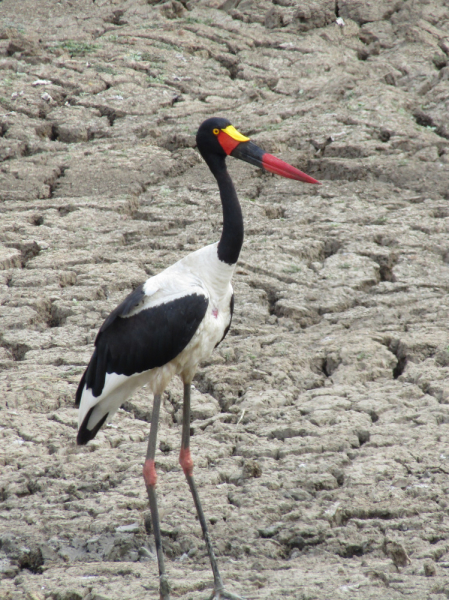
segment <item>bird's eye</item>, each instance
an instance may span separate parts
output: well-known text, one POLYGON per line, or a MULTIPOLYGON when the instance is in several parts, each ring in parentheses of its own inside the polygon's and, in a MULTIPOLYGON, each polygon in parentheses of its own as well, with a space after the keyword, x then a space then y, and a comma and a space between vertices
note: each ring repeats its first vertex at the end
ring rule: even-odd
POLYGON ((219 130, 220 129, 217 128, 213 129, 213 133, 214 135, 218 135, 219 134, 219 130))

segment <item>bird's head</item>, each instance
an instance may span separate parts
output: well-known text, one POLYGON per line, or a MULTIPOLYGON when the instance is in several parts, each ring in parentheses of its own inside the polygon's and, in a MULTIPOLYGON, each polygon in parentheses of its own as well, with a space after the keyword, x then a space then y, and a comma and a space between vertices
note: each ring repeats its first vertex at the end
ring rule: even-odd
POLYGON ((223 158, 229 155, 259 167, 267 171, 289 178, 318 185, 318 181, 278 158, 266 152, 250 141, 250 139, 237 131, 227 119, 216 117, 212 117, 203 122, 199 128, 196 138, 198 148, 201 154, 209 165, 211 156, 219 156, 223 158))

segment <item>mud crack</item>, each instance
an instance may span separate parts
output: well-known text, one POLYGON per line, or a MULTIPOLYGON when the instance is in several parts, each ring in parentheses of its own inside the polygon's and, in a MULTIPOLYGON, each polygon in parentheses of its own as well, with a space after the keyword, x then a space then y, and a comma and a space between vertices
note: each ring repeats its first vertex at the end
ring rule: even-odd
POLYGON ((49 198, 53 198, 55 192, 57 188, 60 184, 60 178, 64 177, 65 173, 68 168, 67 166, 59 166, 56 171, 51 177, 43 182, 49 186, 49 198))
POLYGON ((395 355, 397 359, 397 363, 393 369, 393 375, 394 379, 398 379, 403 373, 406 367, 408 359, 404 349, 404 346, 399 339, 394 339, 385 344, 390 352, 391 352, 395 355))

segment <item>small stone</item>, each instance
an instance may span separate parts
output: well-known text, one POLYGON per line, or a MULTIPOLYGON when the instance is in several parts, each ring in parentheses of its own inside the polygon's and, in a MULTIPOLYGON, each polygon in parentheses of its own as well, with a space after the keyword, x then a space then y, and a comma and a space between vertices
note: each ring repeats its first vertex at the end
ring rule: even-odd
POLYGON ((118 533, 137 533, 139 530, 139 524, 137 523, 132 523, 134 524, 125 525, 117 527, 116 527, 115 531, 118 533))
POLYGON ((433 120, 431 116, 425 113, 420 109, 418 109, 413 112, 413 116, 416 120, 417 124, 426 127, 430 127, 435 125, 433 120))
POLYGON ((140 557, 143 558, 150 559, 154 558, 154 556, 152 552, 145 546, 141 546, 138 551, 140 557))
POLYGON ((393 480, 393 486, 403 489, 406 489, 409 483, 406 477, 398 477, 397 479, 393 480))
POLYGON ((81 592, 77 590, 69 589, 54 596, 55 600, 83 600, 83 597, 85 595, 81 592))
POLYGON ((172 447, 170 443, 163 440, 162 439, 159 445, 159 449, 160 449, 162 453, 167 454, 172 450, 172 447))
POLYGON ((282 26, 282 14, 280 10, 273 6, 267 13, 265 17, 264 24, 267 29, 271 29, 278 28, 282 26))
POLYGON ((275 524, 265 528, 258 529, 258 533, 260 537, 267 539, 273 537, 278 533, 282 526, 281 524, 275 524))
POLYGON ((383 128, 382 127, 379 133, 379 139, 383 142, 387 142, 390 140, 391 134, 387 129, 383 128))
POLYGON ((21 254, 19 250, 14 248, 10 248, 2 246, 0 246, 0 270, 4 270, 14 268, 20 268, 22 261, 21 254))
POLYGON ((357 58, 362 61, 366 61, 369 57, 369 53, 367 49, 365 48, 363 48, 357 51, 357 58))
POLYGON ((432 60, 433 63, 438 70, 440 70, 446 66, 448 61, 447 55, 443 54, 435 54, 432 60))
POLYGON ((436 128, 435 133, 441 137, 448 139, 449 139, 449 127, 443 124, 441 125, 440 125, 436 128))
POLYGON ((436 567, 434 562, 430 560, 426 560, 424 564, 424 573, 426 577, 432 577, 436 575, 436 567))
POLYGON ((447 40, 440 40, 438 44, 438 46, 442 49, 445 54, 449 56, 449 41, 447 40))
POLYGON ((262 473, 262 470, 258 462, 254 460, 246 460, 243 466, 242 475, 244 479, 257 478, 261 477, 262 473))

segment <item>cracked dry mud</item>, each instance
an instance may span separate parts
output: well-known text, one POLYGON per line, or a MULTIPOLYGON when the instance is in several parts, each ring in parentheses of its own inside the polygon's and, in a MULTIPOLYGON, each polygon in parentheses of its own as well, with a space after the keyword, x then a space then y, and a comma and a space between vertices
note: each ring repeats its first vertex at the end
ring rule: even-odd
MULTIPOLYGON (((3 0, 0 4, 0 436, 0 597, 4 600, 134 600, 158 598, 157 567, 141 470, 153 408, 145 388, 135 395, 88 447, 75 447, 77 415, 73 396, 103 319, 132 288, 187 253, 219 238, 221 215, 216 183, 195 149, 194 133, 203 119, 215 115, 227 117, 256 143, 323 181, 321 187, 301 185, 228 160, 243 207, 247 235, 235 276, 236 310, 231 333, 195 377, 192 428, 196 475, 226 587, 253 600, 449 598, 449 313, 449 5, 447 1, 292 0, 114 1, 3 0)), ((182 389, 174 380, 164 396, 157 461, 164 547, 174 599, 195 600, 207 597, 212 579, 193 504, 178 463, 182 389)))

